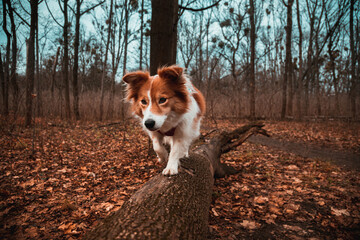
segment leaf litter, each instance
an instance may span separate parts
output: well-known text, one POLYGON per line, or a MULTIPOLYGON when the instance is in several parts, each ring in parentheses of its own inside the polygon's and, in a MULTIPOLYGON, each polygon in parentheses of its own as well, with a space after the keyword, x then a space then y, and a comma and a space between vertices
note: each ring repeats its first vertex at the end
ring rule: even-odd
MULTIPOLYGON (((149 149, 148 139, 136 122, 127 122, 126 126, 114 125, 99 127, 100 123, 82 123, 78 125, 68 125, 61 122, 49 123, 44 120, 38 122, 35 138, 33 138, 33 129, 27 129, 17 126, 1 135, 0 190, 0 235, 5 239, 79 239, 92 227, 108 215, 120 208, 131 195, 152 177, 160 173, 164 166, 158 163, 155 156, 149 149)), ((239 173, 222 179, 217 179, 214 187, 213 202, 209 212, 209 239, 270 239, 277 238, 300 239, 354 239, 359 235, 360 209, 359 173, 355 171, 348 171, 316 159, 304 158, 286 152, 255 144, 245 142, 241 147, 222 156, 222 161, 238 169, 239 173)), ((356 152, 359 147, 358 130, 353 124, 339 123, 317 123, 307 124, 292 122, 266 122, 265 128, 275 137, 284 139, 305 141, 310 144, 324 145, 337 149, 356 152)), ((214 128, 231 130, 242 124, 228 121, 220 121, 216 124, 205 121, 203 125, 204 134, 214 128)), ((8 127, 4 123, 2 128, 8 127)))

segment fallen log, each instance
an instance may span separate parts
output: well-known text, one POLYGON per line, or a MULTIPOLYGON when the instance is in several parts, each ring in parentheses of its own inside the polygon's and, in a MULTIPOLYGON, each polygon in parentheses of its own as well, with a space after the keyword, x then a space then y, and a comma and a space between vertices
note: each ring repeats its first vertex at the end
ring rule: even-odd
POLYGON ((195 148, 190 154, 189 158, 182 158, 179 174, 170 177, 160 174, 152 178, 145 184, 116 212, 106 218, 97 226, 86 234, 85 239, 205 239, 208 235, 208 221, 214 178, 236 173, 235 169, 220 162, 220 158, 221 154, 228 152, 240 145, 250 136, 257 133, 268 135, 262 128, 265 125, 258 123, 253 123, 239 128, 231 132, 222 132, 214 137, 208 142, 195 148))

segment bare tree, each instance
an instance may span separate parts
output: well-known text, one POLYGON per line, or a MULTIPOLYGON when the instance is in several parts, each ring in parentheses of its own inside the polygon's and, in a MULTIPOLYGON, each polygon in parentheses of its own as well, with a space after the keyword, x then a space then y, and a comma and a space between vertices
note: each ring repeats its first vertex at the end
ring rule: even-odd
MULTIPOLYGON (((121 8, 121 12, 119 13, 116 12, 118 8, 115 5, 115 15, 120 17, 114 19, 114 26, 111 36, 112 34, 111 46, 110 50, 112 62, 112 67, 111 80, 110 78, 111 83, 110 90, 108 106, 107 111, 107 118, 111 119, 113 117, 114 111, 115 86, 115 77, 117 73, 122 55, 124 52, 125 39, 123 39, 123 33, 122 29, 125 19, 125 8, 121 8), (115 27, 117 25, 119 27, 117 31, 115 27), (116 38, 117 35, 117 40, 116 38)), ((121 103, 122 115, 123 119, 125 118, 124 115, 125 113, 123 103, 121 103)), ((123 94, 123 91, 120 93, 123 94)), ((139 47, 142 48, 142 46, 139 47)), ((124 98, 124 96, 121 97, 124 98)))
POLYGON ((70 104, 70 99, 69 78, 69 73, 68 75, 69 69, 69 39, 68 32, 69 28, 68 15, 68 0, 63 0, 64 4, 63 11, 64 17, 63 34, 64 44, 63 65, 63 78, 65 90, 65 115, 67 119, 70 119, 71 115, 70 104))
POLYGON ((156 74, 158 67, 165 65, 170 65, 176 63, 176 48, 178 13, 178 0, 152 0, 152 9, 151 32, 150 62, 150 74, 152 75, 156 74))
POLYGON ((179 31, 179 37, 180 39, 184 39, 183 41, 179 41, 178 45, 179 53, 179 58, 181 58, 183 62, 186 69, 188 69, 192 60, 193 60, 195 56, 195 52, 196 52, 200 45, 199 37, 196 35, 198 35, 195 30, 198 26, 198 22, 193 18, 192 17, 190 21, 192 21, 189 23, 187 19, 181 19, 179 22, 179 29, 181 29, 181 31, 179 31))
POLYGON ((305 94, 305 103, 304 114, 307 116, 309 113, 309 88, 310 80, 312 77, 313 72, 312 69, 313 48, 313 44, 315 27, 315 22, 316 12, 318 1, 319 0, 315 0, 313 8, 311 8, 311 3, 307 0, 306 0, 308 13, 310 22, 310 33, 308 46, 307 55, 307 75, 305 79, 305 90, 304 88, 305 94))
POLYGON ((74 50, 74 57, 73 78, 73 109, 76 120, 80 120, 79 103, 79 99, 78 80, 79 57, 80 30, 80 20, 81 16, 87 13, 105 2, 106 1, 102 1, 90 7, 83 11, 81 11, 81 5, 83 4, 84 0, 76 0, 76 7, 75 16, 76 20, 75 25, 75 29, 74 50))
POLYGON ((144 29, 144 11, 145 13, 144 4, 144 0, 141 0, 140 20, 140 46, 139 48, 140 52, 139 57, 139 69, 141 70, 143 69, 142 65, 144 64, 142 63, 143 57, 143 47, 144 29))
POLYGON ((3 106, 1 110, 4 115, 5 117, 7 113, 5 111, 5 103, 7 99, 6 97, 5 88, 5 83, 4 68, 2 60, 1 51, 0 52, 0 79, 2 91, 1 90, 2 96, 2 104, 3 102, 2 106, 3 106))
POLYGON ((298 68, 298 75, 296 96, 297 96, 296 100, 297 112, 296 117, 301 120, 302 115, 301 100, 301 96, 303 89, 303 83, 302 79, 303 71, 303 58, 302 49, 303 35, 302 31, 300 15, 300 11, 299 0, 296 0, 296 5, 297 21, 299 36, 298 49, 299 53, 298 60, 299 61, 298 68))
POLYGON ((27 49, 26 72, 26 109, 25 122, 25 126, 30 126, 32 121, 32 111, 33 105, 32 107, 33 97, 34 82, 35 68, 35 39, 36 27, 38 16, 38 2, 37 0, 35 1, 30 1, 31 11, 31 12, 30 35, 28 40, 27 41, 27 49))
POLYGON ((292 7, 294 0, 288 0, 287 5, 283 0, 283 4, 286 6, 287 10, 287 16, 286 37, 286 50, 285 69, 283 81, 282 95, 282 99, 281 118, 284 119, 286 114, 287 94, 287 86, 288 82, 291 77, 292 73, 292 56, 291 51, 292 31, 292 7))
POLYGON ((125 0, 124 6, 125 14, 125 26, 124 43, 124 51, 123 68, 123 74, 125 74, 127 66, 128 45, 129 41, 128 42, 129 36, 129 4, 128 0, 125 0))
POLYGON ((351 74, 351 81, 350 94, 350 98, 351 114, 354 119, 356 116, 356 81, 356 69, 355 71, 356 63, 356 57, 354 39, 354 8, 355 0, 351 0, 350 3, 350 18, 349 22, 350 22, 349 26, 350 30, 350 44, 351 64, 351 70, 350 68, 351 74))
POLYGON ((110 5, 109 15, 108 24, 108 32, 106 44, 104 60, 103 65, 101 80, 101 93, 100 100, 99 115, 99 119, 102 120, 103 118, 104 111, 103 104, 105 92, 105 88, 104 83, 105 83, 107 63, 109 47, 111 36, 112 21, 113 9, 113 0, 111 0, 110 5))
MULTIPOLYGON (((328 51, 329 60, 326 66, 325 67, 325 71, 329 71, 332 78, 332 84, 334 88, 335 99, 334 106, 335 112, 339 113, 340 115, 339 96, 339 88, 338 77, 336 69, 336 59, 339 55, 339 51, 336 48, 338 41, 339 43, 340 36, 339 32, 340 32, 338 27, 337 30, 329 37, 328 44, 328 51)), ((330 16, 329 10, 325 10, 325 23, 327 32, 328 34, 331 30, 331 21, 333 20, 330 16)))
POLYGON ((255 7, 254 0, 250 0, 250 48, 251 54, 250 61, 249 88, 249 92, 250 98, 249 96, 250 104, 250 118, 254 119, 255 117, 255 62, 256 50, 255 46, 256 40, 255 11, 255 7))
POLYGON ((52 68, 51 81, 51 86, 50 91, 51 89, 51 96, 53 106, 55 104, 54 97, 55 82, 56 70, 58 64, 58 60, 60 52, 60 47, 58 47, 57 50, 54 60, 52 68))
POLYGON ((6 35, 7 39, 6 50, 4 66, 4 72, 3 91, 3 105, 4 103, 3 113, 6 117, 8 115, 9 111, 9 84, 10 72, 9 68, 10 60, 10 51, 11 39, 11 35, 7 28, 7 13, 6 9, 7 9, 5 0, 3 0, 3 29, 6 35))
POLYGON ((79 104, 78 82, 78 66, 79 62, 78 57, 79 59, 79 52, 80 32, 80 21, 81 13, 80 11, 82 2, 84 1, 78 0, 76 0, 76 9, 75 16, 76 20, 75 25, 75 29, 74 50, 74 56, 73 77, 73 109, 76 121, 80 119, 79 104))
POLYGON ((12 48, 11 46, 12 52, 11 66, 10 81, 12 86, 13 92, 13 106, 14 114, 16 115, 18 107, 19 97, 19 88, 17 82, 16 76, 17 60, 17 40, 16 27, 14 19, 14 10, 11 4, 10 0, 5 0, 8 7, 8 13, 10 20, 11 25, 12 43, 12 48))

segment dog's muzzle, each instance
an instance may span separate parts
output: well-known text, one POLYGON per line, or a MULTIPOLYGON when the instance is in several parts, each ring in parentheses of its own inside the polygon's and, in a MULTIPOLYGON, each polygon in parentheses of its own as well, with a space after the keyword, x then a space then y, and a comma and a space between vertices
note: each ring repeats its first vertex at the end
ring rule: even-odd
POLYGON ((144 124, 145 124, 146 128, 147 128, 152 131, 156 129, 154 129, 155 123, 156 122, 152 119, 147 119, 144 124))

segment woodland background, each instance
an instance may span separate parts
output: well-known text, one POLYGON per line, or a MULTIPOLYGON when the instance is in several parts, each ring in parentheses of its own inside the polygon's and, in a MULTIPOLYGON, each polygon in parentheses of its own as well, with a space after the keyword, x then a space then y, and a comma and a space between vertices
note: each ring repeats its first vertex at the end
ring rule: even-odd
POLYGON ((231 130, 249 122, 246 118, 255 119, 264 118, 265 128, 271 136, 263 143, 251 138, 237 149, 222 156, 221 161, 235 168, 238 173, 215 181, 209 215, 209 239, 357 239, 360 234, 360 140, 359 105, 360 41, 360 1, 350 0, 208 0, 108 0, 104 1, 66 0, 3 0, 0 9, 0 81, 1 85, 0 150, 0 237, 6 239, 80 239, 101 220, 121 207, 144 183, 161 172, 164 166, 157 162, 148 138, 136 121, 131 120, 124 98, 124 88, 120 78, 128 71, 142 69, 154 74, 159 65, 176 63, 185 68, 195 84, 204 94, 207 100, 207 113, 201 126, 202 140, 207 139, 221 130, 231 130), (157 44, 160 35, 166 36, 162 44, 157 44), (164 46, 170 50, 161 51, 164 46))
MULTIPOLYGON (((337 0, 290 0, 202 1, 180 0, 174 24, 176 63, 186 68, 188 73, 207 99, 207 118, 241 118, 245 117, 278 119, 319 117, 324 118, 359 118, 359 78, 360 66, 359 1, 337 0)), ((148 0, 110 0, 104 1, 62 0, 18 1, 4 0, 1 8, 2 16, 0 77, 1 81, 1 110, 4 116, 11 116, 12 120, 25 118, 26 125, 30 125, 35 117, 94 120, 113 119, 124 119, 128 112, 124 100, 124 87, 120 79, 126 72, 139 69, 150 70, 151 49, 151 15, 165 15, 148 0)), ((167 56, 171 53, 160 53, 167 56)), ((160 54, 153 51, 152 55, 160 54)))

